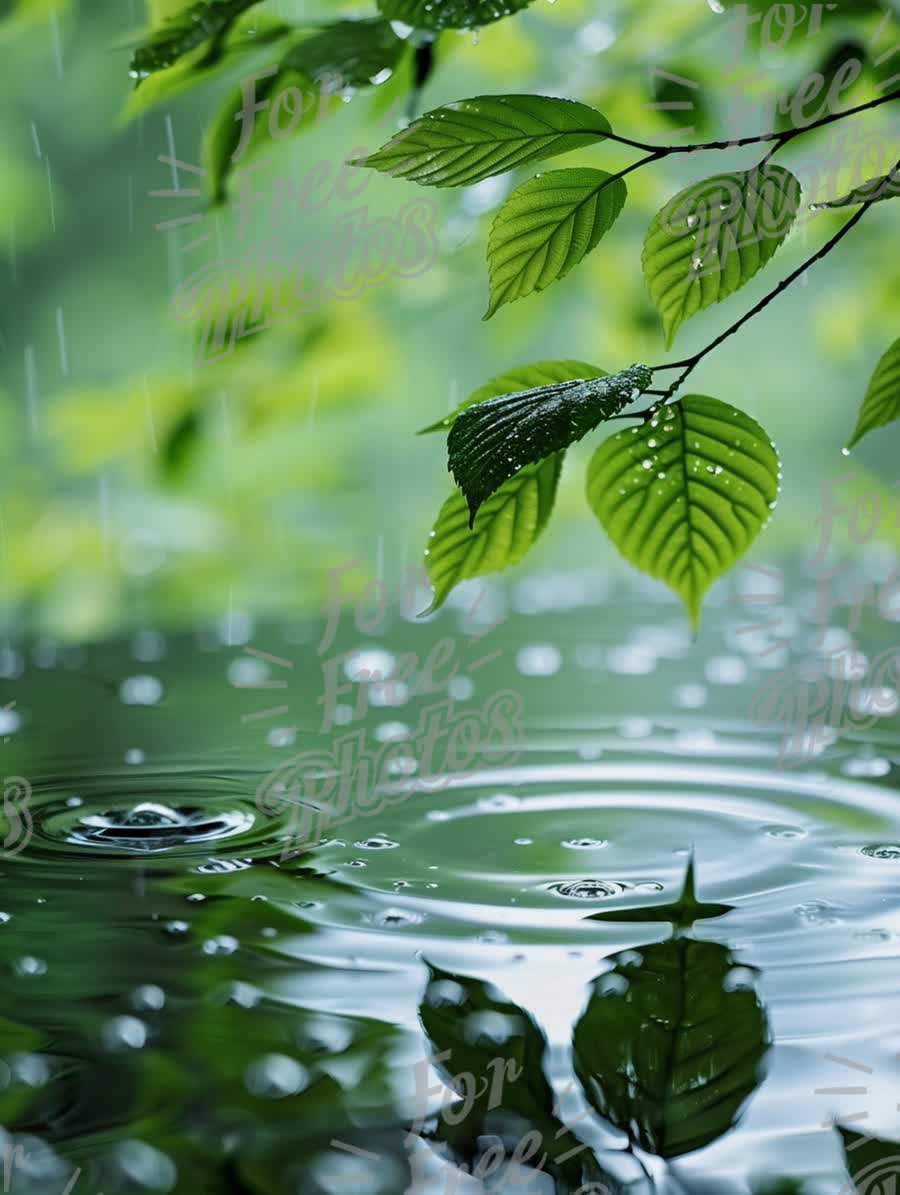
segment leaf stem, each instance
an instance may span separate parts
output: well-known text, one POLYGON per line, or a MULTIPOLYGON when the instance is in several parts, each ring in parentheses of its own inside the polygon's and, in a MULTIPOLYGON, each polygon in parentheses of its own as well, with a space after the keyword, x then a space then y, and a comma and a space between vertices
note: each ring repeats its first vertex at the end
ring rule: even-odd
MULTIPOLYGON (((883 185, 861 205, 855 214, 823 245, 785 278, 753 307, 699 352, 683 361, 650 367, 654 373, 662 369, 682 369, 682 373, 663 393, 670 398, 704 358, 761 311, 815 263, 823 258, 849 233, 881 195, 882 191, 893 183, 895 175, 900 174, 900 161, 898 161, 887 176, 883 185)), ((635 412, 631 417, 647 416, 648 412, 635 412)), ((656 403, 649 413, 654 413, 663 403, 656 403)))
POLYGON ((710 150, 724 150, 775 141, 777 148, 806 133, 864 111, 873 109, 900 97, 900 88, 888 94, 866 102, 838 113, 832 113, 807 125, 797 128, 744 137, 728 141, 717 141, 687 145, 656 146, 610 133, 604 135, 604 139, 611 140, 634 148, 657 153, 661 156, 710 150))

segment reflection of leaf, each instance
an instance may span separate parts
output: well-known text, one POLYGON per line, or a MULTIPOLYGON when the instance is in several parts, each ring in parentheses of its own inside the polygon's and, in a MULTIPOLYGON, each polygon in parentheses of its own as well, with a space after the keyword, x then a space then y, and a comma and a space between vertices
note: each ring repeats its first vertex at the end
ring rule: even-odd
POLYGON ((479 506, 511 476, 524 467, 565 449, 633 401, 650 385, 651 371, 644 365, 635 365, 618 373, 600 378, 569 381, 502 396, 472 405, 459 413, 450 430, 448 438, 448 461, 450 470, 468 502, 471 527, 479 506))
POLYGON ((655 417, 638 428, 612 436, 598 447, 588 467, 587 496, 592 510, 622 555, 638 568, 670 586, 683 600, 692 626, 696 628, 705 592, 747 551, 768 520, 779 491, 779 464, 777 454, 764 430, 751 417, 712 397, 688 394, 678 402, 662 407, 655 417))
POLYGON ((374 154, 351 163, 429 186, 467 186, 531 161, 542 159, 601 141, 611 130, 606 118, 591 108, 577 102, 549 97, 513 94, 475 97, 452 103, 424 114, 401 131, 374 154))
POLYGON ((196 410, 188 410, 171 428, 161 450, 161 463, 165 474, 172 480, 182 476, 189 466, 198 444, 200 425, 196 410))
POLYGON ((544 361, 511 369, 485 383, 447 415, 440 420, 420 430, 418 435, 441 431, 448 431, 461 411, 474 404, 484 400, 566 381, 606 376, 606 371, 581 361, 571 360, 544 361))
POLYGON ((521 185, 507 199, 494 219, 488 245, 491 296, 486 319, 493 315, 501 305, 540 291, 562 278, 592 250, 617 219, 626 200, 626 184, 603 170, 571 168, 542 173, 521 185))
POLYGON ((690 929, 696 921, 720 917, 731 910, 734 906, 700 902, 696 897, 694 861, 690 860, 681 895, 675 903, 667 905, 651 905, 630 909, 614 910, 589 915, 585 920, 636 922, 670 922, 676 931, 690 929))
POLYGON ((678 938, 614 956, 615 968, 593 981, 591 998, 572 1035, 576 1073, 592 1106, 643 1149, 669 1159, 703 1148, 734 1126, 743 1105, 759 1084, 761 1065, 767 1049, 767 1023, 753 988, 742 986, 742 975, 729 951, 719 943, 678 938))
POLYGON ((857 424, 847 447, 852 447, 867 433, 875 428, 890 424, 900 417, 900 339, 896 339, 879 361, 870 380, 859 414, 857 424))
POLYGON ((527 7, 534 0, 503 0, 503 4, 491 0, 378 0, 378 7, 385 17, 416 27, 437 30, 446 28, 470 29, 493 22, 527 7))
POLYGON ((846 1166, 858 1195, 888 1195, 900 1181, 900 1143, 884 1141, 874 1137, 859 1134, 839 1124, 837 1126, 841 1138, 846 1166))
POLYGON ((502 570, 520 561, 532 546, 546 525, 554 504, 563 458, 562 452, 524 468, 510 478, 481 506, 477 528, 469 528, 469 513, 464 496, 457 490, 444 502, 430 536, 426 557, 427 570, 434 589, 434 595, 429 613, 439 608, 454 587, 463 580, 502 570))
POLYGON ((524 1163, 553 1173, 559 1195, 576 1190, 586 1178, 599 1181, 603 1176, 589 1150, 556 1118, 553 1093, 544 1075, 543 1062, 547 1046, 544 1035, 530 1016, 485 982, 429 966, 429 979, 419 1011, 423 1027, 435 1053, 431 1061, 463 1099, 439 1119, 436 1138, 470 1167, 479 1154, 478 1138, 484 1136, 486 1124, 506 1142, 529 1145, 528 1156, 521 1152, 524 1163))

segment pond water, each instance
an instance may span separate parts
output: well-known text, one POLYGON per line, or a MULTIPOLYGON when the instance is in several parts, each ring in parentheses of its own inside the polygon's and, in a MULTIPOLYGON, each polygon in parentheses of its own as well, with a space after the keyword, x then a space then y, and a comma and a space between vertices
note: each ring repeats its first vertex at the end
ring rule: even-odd
POLYGON ((380 1195, 503 1192, 747 1192, 791 1176, 824 1195, 850 1190, 835 1121, 896 1141, 900 1067, 900 718, 883 660, 894 625, 877 611, 866 618, 863 658, 834 625, 822 637, 803 580, 771 626, 732 596, 709 606, 695 642, 677 605, 633 581, 615 586, 591 574, 526 577, 509 592, 481 587, 425 622, 396 607, 344 611, 335 629, 322 619, 256 626, 238 614, 190 635, 143 631, 121 642, 72 649, 43 641, 0 650, 5 795, 1 909, 0 1110, 3 1189, 17 1193, 224 1192, 380 1195), (455 1076, 456 1103, 442 1108, 441 1074, 455 1076))

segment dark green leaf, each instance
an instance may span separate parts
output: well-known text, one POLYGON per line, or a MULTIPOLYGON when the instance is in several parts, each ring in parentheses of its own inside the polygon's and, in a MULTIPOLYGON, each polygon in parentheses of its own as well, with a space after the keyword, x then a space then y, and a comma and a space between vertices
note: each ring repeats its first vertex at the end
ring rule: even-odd
POLYGON ((442 507, 432 531, 426 556, 426 565, 434 590, 434 597, 429 613, 439 608, 454 587, 463 580, 501 570, 520 561, 532 546, 546 525, 553 507, 563 460, 562 452, 535 464, 528 465, 506 481, 480 508, 477 527, 470 529, 466 499, 456 490, 442 507))
POLYGON ((534 0, 378 0, 378 7, 385 17, 419 28, 438 30, 446 28, 473 29, 493 22, 526 8, 534 0))
POLYGON ((545 288, 565 275, 595 247, 617 218, 626 201, 625 182, 601 170, 576 168, 551 171, 533 178, 514 191, 501 208, 493 223, 488 245, 491 297, 485 319, 490 318, 501 305, 545 288))
POLYGON ((543 1033, 527 1013, 485 982, 429 966, 429 980, 419 1009, 422 1025, 434 1051, 432 1063, 463 1098, 454 1108, 452 1116, 441 1117, 434 1137, 451 1148, 456 1157, 471 1166, 479 1152, 478 1141, 488 1128, 514 1143, 524 1142, 527 1133, 535 1137, 533 1150, 526 1164, 553 1174, 559 1195, 571 1195, 586 1179, 602 1181, 604 1177, 587 1148, 557 1120, 553 1092, 544 1075, 543 1064, 547 1046, 543 1033))
POLYGON ((614 969, 594 979, 590 1000, 572 1035, 575 1071, 591 1105, 642 1149, 669 1159, 698 1150, 719 1138, 734 1125, 746 1100, 758 1086, 768 1043, 766 1017, 755 993, 745 982, 750 969, 740 967, 723 945, 680 937, 613 956, 614 969))
POLYGON ((754 420, 730 405, 706 396, 689 395, 677 403, 662 407, 651 421, 609 438, 596 451, 587 470, 587 497, 593 511, 622 555, 638 568, 668 585, 683 599, 693 628, 697 625, 703 597, 710 585, 740 559, 766 524, 778 495, 780 474, 777 452, 765 432, 754 420))
POLYGON ((161 463, 164 473, 171 479, 178 479, 187 471, 198 447, 200 436, 200 422, 196 410, 189 410, 176 421, 169 431, 161 450, 161 463))
POLYGON ((592 914, 584 919, 588 920, 636 922, 648 923, 663 922, 671 923, 675 931, 689 930, 696 921, 716 918, 730 911, 733 906, 700 902, 696 896, 694 863, 692 859, 688 867, 681 895, 675 903, 667 905, 652 905, 592 914))
POLYGON ((679 326, 696 313, 730 296, 766 265, 789 232, 800 204, 800 184, 794 176, 779 166, 769 164, 750 171, 716 175, 695 183, 676 195, 654 216, 645 239, 642 256, 643 268, 653 302, 661 316, 668 348, 679 326))
POLYGON ((847 447, 852 447, 867 433, 875 428, 887 425, 900 418, 900 338, 888 348, 879 361, 869 383, 860 411, 856 427, 847 447))
POLYGON ((426 434, 441 431, 448 431, 460 412, 475 403, 496 397, 565 381, 606 376, 606 371, 577 360, 539 362, 507 371, 484 384, 442 419, 420 430, 417 434, 426 434))
POLYGON ((510 477, 525 466, 563 450, 638 397, 651 384, 651 371, 644 365, 635 365, 616 374, 598 378, 569 381, 502 396, 472 405, 459 413, 448 435, 448 461, 450 470, 468 502, 471 527, 480 505, 510 477))
POLYGON ((260 0, 200 0, 175 17, 168 20, 148 37, 132 54, 131 73, 138 83, 153 72, 170 67, 182 56, 209 42, 209 61, 216 61, 221 54, 223 39, 237 18, 260 0))
POLYGON ((893 173, 869 179, 839 198, 815 203, 811 205, 811 210, 820 210, 842 208, 866 203, 877 202, 900 196, 900 172, 893 173))
POLYGON ((500 95, 475 97, 449 104, 420 116, 373 155, 353 163, 426 185, 442 187, 467 185, 510 170, 526 162, 542 159, 602 141, 611 128, 601 113, 574 101, 531 95, 500 95))
POLYGON ((397 36, 388 21, 377 19, 337 21, 296 44, 285 57, 283 66, 295 69, 317 83, 334 78, 334 91, 346 86, 360 88, 370 86, 384 71, 394 71, 405 47, 404 41, 397 36))
POLYGON ((839 1124, 837 1126, 841 1138, 846 1165, 855 1191, 860 1195, 887 1195, 900 1187, 900 1143, 881 1140, 877 1138, 859 1134, 839 1124))

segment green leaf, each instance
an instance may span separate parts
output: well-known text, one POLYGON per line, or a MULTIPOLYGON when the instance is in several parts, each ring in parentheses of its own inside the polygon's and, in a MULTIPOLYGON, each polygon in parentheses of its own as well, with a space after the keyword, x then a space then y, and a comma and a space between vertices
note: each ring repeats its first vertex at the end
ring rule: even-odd
POLYGON ((372 156, 351 163, 414 181, 422 185, 443 187, 467 185, 510 170, 524 163, 552 156, 601 141, 611 130, 607 120, 593 109, 573 101, 530 95, 497 95, 476 97, 452 103, 424 114, 395 136, 372 156))
POLYGON ((831 200, 810 204, 810 210, 834 209, 874 202, 880 202, 900 195, 900 173, 893 173, 871 178, 841 197, 831 200))
POLYGON ((203 155, 211 203, 218 204, 225 200, 228 179, 235 166, 272 141, 273 124, 282 137, 309 127, 321 116, 323 99, 326 105, 340 102, 334 96, 322 97, 314 81, 295 68, 280 67, 270 75, 258 79, 254 84, 255 103, 268 103, 266 110, 253 114, 252 130, 246 140, 242 142, 244 99, 240 90, 230 94, 206 131, 203 144, 203 155))
POLYGON ((405 48, 405 42, 396 35, 388 21, 377 19, 339 20, 296 44, 285 57, 283 66, 297 70, 318 83, 332 75, 335 79, 334 91, 344 86, 359 88, 371 86, 375 78, 387 71, 393 72, 405 48))
POLYGON ((471 527, 480 505, 510 477, 525 466, 565 449, 639 396, 650 384, 652 373, 645 365, 636 365, 607 377, 568 381, 493 398, 470 406, 458 414, 448 435, 448 461, 450 470, 468 502, 471 527))
POLYGON ((651 297, 662 318, 667 347, 671 347, 678 326, 698 312, 726 298, 750 280, 768 262, 788 234, 800 204, 800 184, 794 176, 779 166, 770 164, 750 171, 721 174, 699 181, 674 196, 653 219, 644 242, 642 264, 651 297))
POLYGON ((491 398, 566 381, 606 376, 607 372, 587 363, 575 360, 539 362, 509 370, 487 382, 440 420, 420 430, 417 434, 427 434, 442 431, 448 431, 461 411, 474 404, 491 398))
POLYGON ((893 1191, 900 1180, 900 1143, 884 1141, 874 1137, 859 1134, 839 1124, 837 1128, 841 1138, 846 1166, 857 1195, 876 1195, 893 1191))
POLYGON ((627 193, 624 181, 601 170, 578 168, 551 171, 533 178, 514 191, 501 208, 493 223, 488 245, 491 297, 485 319, 490 318, 501 305, 545 288, 564 276, 592 250, 616 220, 624 205, 627 193))
POLYGON ((584 920, 655 923, 660 922, 670 923, 676 933, 685 930, 690 930, 696 921, 717 918, 730 911, 734 906, 700 902, 696 895, 694 862, 692 858, 687 870, 681 895, 677 901, 669 905, 647 905, 634 908, 608 911, 589 915, 584 920))
POLYGON ((726 1133, 736 1123, 745 1102, 758 1086, 768 1043, 767 1019, 755 992, 743 983, 749 968, 740 967, 724 945, 682 937, 613 955, 613 970, 594 979, 589 1002, 572 1035, 575 1072, 591 1105, 640 1148, 664 1158, 675 1158, 702 1148, 726 1133))
POLYGON ((172 66, 177 60, 209 41, 208 62, 215 62, 221 57, 224 38, 238 17, 261 0, 199 0, 182 13, 167 20, 136 48, 132 56, 130 72, 138 83, 152 73, 172 66))
POLYGON ((471 29, 491 23, 526 8, 534 0, 378 0, 378 7, 385 17, 419 28, 437 30, 448 28, 471 29))
POLYGON ((900 338, 888 348, 879 361, 871 378, 860 410, 856 427, 846 448, 851 448, 866 434, 875 428, 887 425, 900 417, 900 338))
POLYGON ((558 453, 520 470, 496 490, 480 509, 477 528, 469 528, 469 514, 465 497, 457 490, 444 503, 433 528, 426 553, 426 565, 434 590, 434 598, 428 613, 438 609, 455 586, 463 580, 501 570, 520 561, 535 542, 549 519, 555 499, 564 454, 558 453))
POLYGON ((752 418, 715 398, 691 394, 679 402, 662 408, 650 422, 612 437, 599 446, 589 465, 586 492, 591 508, 622 555, 639 569, 664 582, 682 598, 693 627, 697 627, 702 600, 708 588, 743 556, 767 521, 778 494, 780 474, 777 452, 765 432, 752 418))

